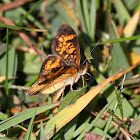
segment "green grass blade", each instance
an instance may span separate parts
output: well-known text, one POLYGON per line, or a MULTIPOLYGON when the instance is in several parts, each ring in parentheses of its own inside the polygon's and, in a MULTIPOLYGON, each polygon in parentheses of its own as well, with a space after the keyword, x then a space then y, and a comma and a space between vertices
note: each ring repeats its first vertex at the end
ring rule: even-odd
POLYGON ((91 119, 91 117, 88 118, 88 119, 77 128, 73 135, 74 138, 81 134, 85 129, 85 128, 89 127, 90 124, 89 123, 91 119))
POLYGON ((0 120, 4 120, 8 118, 7 114, 5 114, 2 112, 0 112, 0 120))
POLYGON ((114 5, 118 14, 118 18, 122 27, 122 29, 129 20, 130 20, 130 16, 127 10, 123 4, 124 3, 120 0, 114 0, 114 5), (122 15, 123 15, 123 16, 122 17, 122 15))
MULTIPOLYGON (((109 126, 113 117, 111 114, 107 122, 106 126, 104 130, 104 134, 103 135, 102 140, 104 140, 107 134, 107 132, 109 128, 109 126)), ((117 108, 118 103, 116 102, 113 109, 113 111, 114 113, 117 108)))
POLYGON ((90 14, 90 33, 91 35, 90 36, 93 41, 94 39, 95 33, 96 19, 96 0, 91 0, 90 14))
MULTIPOLYGON (((30 14, 27 16, 27 19, 34 24, 37 28, 41 29, 45 29, 43 25, 37 20, 36 21, 35 17, 30 14)), ((18 7, 18 10, 21 14, 26 15, 28 12, 24 9, 22 7, 18 7)))
POLYGON ((43 0, 39 0, 27 13, 22 17, 18 23, 19 26, 27 16, 33 12, 36 8, 43 0))
POLYGON ((86 25, 86 28, 89 35, 90 35, 90 21, 89 18, 90 20, 89 16, 88 7, 89 9, 88 5, 89 7, 88 3, 89 4, 87 1, 83 0, 82 1, 83 9, 84 17, 86 25))
MULTIPOLYGON (((74 134, 79 118, 80 120, 79 116, 80 115, 77 116, 69 123, 65 126, 65 130, 64 137, 65 140, 72 140, 74 138, 74 134)), ((62 129, 63 129, 63 128, 62 127, 62 129)))
POLYGON ((8 72, 9 66, 8 68, 9 64, 8 66, 9 55, 8 51, 9 45, 9 41, 8 28, 7 29, 6 40, 7 44, 6 57, 6 67, 5 71, 6 69, 5 73, 5 77, 6 77, 5 81, 5 85, 6 97, 7 110, 6 111, 8 116, 9 116, 9 112, 10 114, 9 109, 9 95, 8 82, 8 72))
POLYGON ((132 90, 123 90, 123 94, 127 94, 125 95, 130 96, 139 100, 140 100, 140 95, 134 94, 132 90))
POLYGON ((123 2, 129 10, 133 10, 136 6, 140 5, 140 1, 138 0, 124 0, 123 2))
POLYGON ((118 108, 119 108, 122 119, 123 119, 123 108, 122 104, 121 93, 119 89, 118 91, 116 87, 116 93, 118 104, 118 108))
POLYGON ((23 30, 30 31, 43 32, 48 31, 46 30, 33 28, 29 28, 16 26, 9 25, 0 23, 0 27, 8 28, 16 30, 23 30))
MULTIPOLYGON (((97 135, 102 136, 104 132, 103 130, 97 127, 93 128, 94 129, 90 132, 97 135)), ((113 138, 108 134, 107 133, 106 138, 109 138, 106 140, 111 140, 113 138)))
MULTIPOLYGON (((98 45, 103 45, 109 43, 115 43, 124 42, 130 40, 136 40, 140 38, 140 35, 135 35, 137 36, 128 37, 116 39, 110 39, 110 40, 98 43, 98 45)), ((97 44, 95 43, 93 44, 89 45, 91 46, 95 46, 97 44)))
POLYGON ((124 86, 125 85, 135 84, 139 84, 140 82, 140 77, 135 77, 137 78, 133 78, 127 79, 125 80, 124 83, 122 81, 119 85, 120 87, 122 84, 122 82, 124 86))
POLYGON ((27 134, 26 132, 25 140, 30 140, 33 126, 33 123, 35 118, 36 112, 36 107, 35 109, 32 113, 32 117, 29 124, 27 134))
POLYGON ((86 88, 87 87, 80 89, 82 90, 77 90, 69 92, 63 100, 63 101, 60 106, 59 108, 59 112, 67 106, 74 103, 74 101, 75 103, 77 99, 85 92, 86 88))
POLYGON ((80 0, 76 0, 76 6, 77 4, 79 18, 81 22, 83 31, 86 33, 87 33, 85 22, 83 14, 83 12, 80 0))
POLYGON ((105 32, 108 32, 108 19, 107 21, 108 17, 108 11, 112 12, 111 11, 111 6, 110 2, 111 4, 110 0, 106 0, 105 2, 104 0, 104 7, 107 7, 107 10, 105 12, 105 21, 104 25, 105 29, 105 32))
MULTIPOLYGON (((9 66, 8 71, 8 77, 15 77, 16 76, 17 68, 17 58, 15 50, 16 49, 12 46, 9 50, 8 48, 8 55, 10 56, 8 62, 8 68, 9 66)), ((0 74, 1 76, 5 75, 6 69, 6 63, 7 59, 6 61, 7 57, 6 59, 6 53, 5 53, 1 56, 0 61, 0 66, 3 66, 1 67, 0 68, 0 74)), ((8 81, 8 85, 11 86, 13 84, 14 80, 15 79, 12 79, 8 81)))
MULTIPOLYGON (((115 73, 117 69, 119 69, 124 66, 124 70, 129 68, 130 66, 127 59, 125 55, 125 53, 120 44, 121 43, 114 43, 113 45, 112 43, 111 50, 111 56, 112 58, 109 65, 108 70, 109 75, 111 75, 115 73)), ((110 39, 114 39, 118 38, 118 36, 115 29, 116 29, 115 27, 115 23, 113 27, 113 22, 112 22, 109 14, 109 31, 110 39)), ((128 77, 132 76, 132 72, 130 72, 127 74, 127 78, 128 77)))
POLYGON ((44 140, 45 138, 45 130, 43 126, 42 119, 41 121, 40 125, 41 123, 40 136, 40 140, 44 140))
POLYGON ((79 140, 83 139, 85 132, 89 132, 94 126, 95 124, 98 120, 98 118, 99 120, 101 116, 106 110, 109 106, 116 98, 115 96, 107 105, 103 108, 97 116, 91 123, 89 126, 89 127, 86 128, 84 132, 82 132, 78 138, 75 140, 79 140))
POLYGON ((10 127, 26 120, 32 117, 34 111, 36 110, 36 115, 42 112, 53 108, 59 104, 57 103, 53 104, 50 104, 45 106, 33 108, 26 110, 16 115, 9 118, 8 119, 1 122, 0 123, 0 132, 10 127))

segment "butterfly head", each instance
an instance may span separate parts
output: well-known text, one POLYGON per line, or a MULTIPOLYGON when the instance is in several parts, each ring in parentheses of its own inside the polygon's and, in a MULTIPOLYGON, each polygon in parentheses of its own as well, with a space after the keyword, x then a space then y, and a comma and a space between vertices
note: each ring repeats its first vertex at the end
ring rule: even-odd
POLYGON ((78 72, 77 78, 75 79, 75 83, 79 80, 81 76, 86 74, 87 68, 87 66, 81 66, 78 72))

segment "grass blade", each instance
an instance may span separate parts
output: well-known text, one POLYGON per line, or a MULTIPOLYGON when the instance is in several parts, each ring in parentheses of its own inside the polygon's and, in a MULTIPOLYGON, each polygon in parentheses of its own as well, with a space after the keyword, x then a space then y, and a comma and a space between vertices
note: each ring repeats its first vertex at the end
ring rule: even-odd
POLYGON ((9 44, 9 40, 8 27, 7 29, 6 40, 7 44, 6 57, 6 67, 5 71, 6 69, 5 76, 6 74, 5 78, 6 77, 5 81, 5 85, 6 97, 7 108, 6 113, 7 111, 7 115, 8 117, 10 112, 9 111, 9 95, 8 82, 8 67, 9 69, 8 64, 9 56, 8 52, 9 44))
POLYGON ((93 127, 98 120, 101 116, 106 110, 109 106, 116 98, 115 96, 107 105, 103 108, 97 116, 92 122, 86 129, 85 131, 80 134, 80 136, 75 140, 81 140, 84 136, 85 132, 89 132, 93 127))
POLYGON ((0 123, 0 132, 14 125, 24 121, 32 117, 34 111, 36 110, 36 115, 42 112, 53 108, 59 104, 60 103, 54 103, 56 104, 52 104, 40 107, 32 108, 24 111, 16 115, 9 118, 8 119, 1 122, 0 123))
POLYGON ((26 14, 22 17, 18 23, 19 26, 27 16, 33 12, 36 8, 43 0, 39 0, 27 13, 28 14, 26 14))
POLYGON ((86 27, 84 19, 83 12, 80 0, 76 0, 76 3, 78 10, 79 17, 81 22, 82 26, 84 32, 87 33, 86 27))
MULTIPOLYGON (((104 130, 104 134, 103 135, 102 140, 104 140, 107 134, 108 129, 110 124, 113 117, 111 114, 107 122, 106 126, 104 130)), ((117 107, 118 103, 116 102, 113 109, 113 111, 114 113, 117 107)))
POLYGON ((94 39, 95 33, 96 19, 96 0, 91 0, 90 14, 90 33, 91 35, 90 36, 93 41, 94 39))
MULTIPOLYGON (((35 17, 30 14, 27 16, 27 18, 28 20, 33 23, 36 27, 40 29, 44 29, 45 28, 38 20, 37 21, 35 17)), ((21 14, 26 15, 28 11, 27 11, 21 7, 18 7, 18 10, 21 14)))
POLYGON ((130 20, 130 16, 127 10, 123 4, 121 0, 114 0, 114 5, 118 14, 118 17, 120 18, 118 18, 122 27, 122 29, 129 20, 130 20), (122 17, 122 15, 123 15, 123 16, 122 17))
POLYGON ((43 32, 48 31, 46 30, 33 28, 29 28, 16 26, 9 25, 0 23, 0 27, 8 28, 18 30, 23 30, 30 31, 43 32))
POLYGON ((80 90, 72 91, 68 93, 61 104, 59 108, 59 112, 67 106, 76 102, 77 99, 81 96, 83 96, 81 95, 85 92, 86 88, 87 87, 83 88, 80 90))
POLYGON ((40 140, 44 140, 45 138, 45 132, 42 121, 41 119, 41 123, 40 136, 40 140))
POLYGON ((30 140, 31 135, 33 126, 33 123, 35 118, 36 112, 36 107, 35 109, 32 113, 33 116, 32 117, 29 124, 27 133, 26 134, 25 140, 30 140))
POLYGON ((83 10, 85 20, 86 26, 86 28, 89 35, 90 33, 90 21, 89 18, 90 20, 89 16, 88 7, 89 9, 88 4, 90 3, 86 2, 88 1, 82 0, 83 10))
MULTIPOLYGON (((137 36, 128 37, 116 39, 111 39, 107 41, 97 43, 99 44, 97 45, 101 45, 109 43, 116 43, 123 42, 131 40, 136 40, 140 38, 140 35, 135 35, 137 36)), ((93 44, 89 45, 91 46, 95 46, 97 44, 95 43, 93 44)))
MULTIPOLYGON (((112 58, 109 65, 108 69, 109 75, 111 75, 116 72, 116 69, 118 69, 124 66, 124 69, 128 69, 130 67, 128 61, 122 48, 120 44, 118 43, 114 43, 113 45, 112 43, 111 50, 111 56, 112 58)), ((109 31, 110 39, 114 39, 119 37, 118 36, 116 32, 114 27, 115 25, 113 27, 113 22, 112 22, 109 14, 109 23, 108 21, 109 27, 109 31)), ((128 77, 132 76, 132 72, 131 72, 126 76, 128 77)))

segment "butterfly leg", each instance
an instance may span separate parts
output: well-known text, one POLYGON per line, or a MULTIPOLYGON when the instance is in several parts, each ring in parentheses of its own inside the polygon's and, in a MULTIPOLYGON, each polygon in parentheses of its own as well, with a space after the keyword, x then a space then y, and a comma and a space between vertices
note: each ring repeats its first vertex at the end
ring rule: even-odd
POLYGON ((65 87, 62 88, 53 93, 52 102, 53 103, 55 103, 61 95, 61 94, 65 95, 63 94, 65 87))
POLYGON ((70 91, 73 91, 73 86, 72 88, 73 84, 71 84, 70 87, 70 91))
POLYGON ((82 74, 81 78, 82 76, 83 87, 85 86, 84 80, 84 76, 82 74))
POLYGON ((64 87, 62 92, 62 96, 60 101, 62 101, 64 95, 64 91, 65 87, 64 87))
POLYGON ((63 98, 64 92, 65 87, 63 87, 57 91, 54 93, 53 92, 52 103, 55 103, 61 95, 62 94, 61 100, 60 103, 58 106, 54 107, 53 112, 54 117, 57 113, 59 108, 59 105, 60 105, 63 98))
POLYGON ((72 84, 70 84, 70 91, 73 91, 73 85, 75 81, 77 74, 73 79, 72 84))
MULTIPOLYGON (((73 76, 73 80, 71 84, 70 85, 70 91, 73 91, 73 84, 74 84, 78 74, 76 71, 76 74, 73 76)), ((75 72, 74 71, 74 73, 75 73, 75 72)))

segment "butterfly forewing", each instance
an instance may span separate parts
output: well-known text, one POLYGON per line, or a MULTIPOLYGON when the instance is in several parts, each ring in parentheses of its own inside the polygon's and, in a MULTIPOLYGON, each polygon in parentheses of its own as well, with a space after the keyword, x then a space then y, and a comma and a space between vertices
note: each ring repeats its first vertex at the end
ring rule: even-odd
POLYGON ((56 53, 68 66, 72 66, 78 68, 80 68, 80 51, 79 44, 77 36, 75 32, 69 25, 65 24, 64 24, 60 26, 57 32, 57 34, 52 45, 52 48, 56 53))

